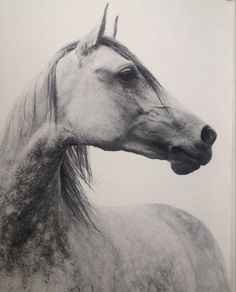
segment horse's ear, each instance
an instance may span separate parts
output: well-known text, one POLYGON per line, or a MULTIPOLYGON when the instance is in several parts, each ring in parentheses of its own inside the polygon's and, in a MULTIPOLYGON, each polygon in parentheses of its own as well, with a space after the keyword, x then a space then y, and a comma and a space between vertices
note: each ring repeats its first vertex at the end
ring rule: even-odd
POLYGON ((89 33, 80 40, 76 49, 79 54, 83 55, 87 55, 91 49, 96 48, 104 34, 105 29, 106 25, 106 18, 108 6, 110 4, 107 4, 105 8, 101 22, 89 33))
POLYGON ((118 16, 116 16, 114 24, 113 38, 115 39, 117 34, 118 20, 118 16))

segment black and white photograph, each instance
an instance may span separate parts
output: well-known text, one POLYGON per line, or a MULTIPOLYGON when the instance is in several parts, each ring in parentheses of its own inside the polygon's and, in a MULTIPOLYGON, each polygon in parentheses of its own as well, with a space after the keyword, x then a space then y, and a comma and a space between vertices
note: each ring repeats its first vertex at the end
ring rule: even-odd
POLYGON ((235 2, 227 0, 107 0, 0 0, 0 257, 0 292, 233 292, 235 288, 235 100, 234 62, 235 2))

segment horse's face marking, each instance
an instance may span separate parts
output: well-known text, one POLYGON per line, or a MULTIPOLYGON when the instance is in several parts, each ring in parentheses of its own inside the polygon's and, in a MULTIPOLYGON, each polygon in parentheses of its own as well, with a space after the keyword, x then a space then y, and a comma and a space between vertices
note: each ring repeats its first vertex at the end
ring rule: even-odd
POLYGON ((153 89, 139 71, 134 63, 126 59, 107 46, 100 45, 96 50, 84 57, 79 56, 75 51, 62 59, 58 66, 57 73, 58 96, 60 115, 60 121, 78 140, 78 144, 82 139, 86 144, 96 146, 106 150, 123 150, 132 152, 152 158, 169 160, 174 171, 179 174, 186 174, 195 170, 210 161, 211 155, 211 147, 215 139, 215 134, 214 130, 205 131, 204 140, 202 134, 205 124, 199 119, 186 110, 172 97, 165 95, 163 104, 153 89))

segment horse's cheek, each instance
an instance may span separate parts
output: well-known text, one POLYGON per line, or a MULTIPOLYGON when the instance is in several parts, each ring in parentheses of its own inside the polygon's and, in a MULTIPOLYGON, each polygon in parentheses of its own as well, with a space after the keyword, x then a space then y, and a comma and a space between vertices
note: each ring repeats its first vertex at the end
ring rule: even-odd
POLYGON ((126 131, 125 121, 121 117, 118 111, 114 112, 110 106, 104 104, 100 105, 96 104, 87 104, 81 105, 82 102, 86 103, 86 101, 81 100, 77 102, 75 100, 67 106, 65 118, 67 118, 62 122, 65 126, 73 135, 75 139, 79 141, 80 137, 81 138, 86 141, 89 145, 93 145, 101 147, 104 145, 110 145, 125 135, 126 131))

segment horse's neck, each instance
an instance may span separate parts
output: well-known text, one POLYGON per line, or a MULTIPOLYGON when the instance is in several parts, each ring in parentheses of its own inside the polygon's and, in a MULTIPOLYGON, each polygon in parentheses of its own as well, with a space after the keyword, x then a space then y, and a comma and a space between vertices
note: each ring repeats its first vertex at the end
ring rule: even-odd
MULTIPOLYGON (((49 151, 52 155, 52 157, 48 157, 48 162, 50 165, 50 160, 54 158, 53 154, 58 150, 55 129, 55 124, 51 123, 48 117, 49 115, 47 111, 49 101, 47 97, 47 71, 39 75, 40 76, 29 85, 15 104, 10 114, 0 146, 0 159, 2 168, 0 177, 5 183, 5 178, 4 171, 8 173, 15 173, 23 164, 26 170, 30 168, 33 162, 37 163, 39 168, 43 161, 45 162, 46 158, 42 159, 39 154, 49 151)), ((47 169, 45 169, 43 173, 47 173, 47 169)), ((32 178, 34 173, 32 171, 32 178)))
MULTIPOLYGON (((60 137, 55 135, 56 131, 53 125, 46 126, 42 121, 39 115, 32 116, 34 106, 34 102, 32 92, 29 92, 29 96, 25 96, 16 106, 11 116, 1 147, 1 167, 0 174, 1 178, 0 199, 0 245, 4 245, 8 250, 5 254, 14 253, 14 249, 25 243, 36 231, 36 226, 41 223, 43 232, 53 228, 58 230, 57 211, 61 202, 60 195, 60 180, 59 167, 65 151, 59 142, 60 137)), ((45 86, 42 82, 41 86, 45 86)))

